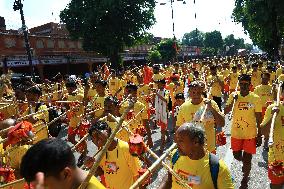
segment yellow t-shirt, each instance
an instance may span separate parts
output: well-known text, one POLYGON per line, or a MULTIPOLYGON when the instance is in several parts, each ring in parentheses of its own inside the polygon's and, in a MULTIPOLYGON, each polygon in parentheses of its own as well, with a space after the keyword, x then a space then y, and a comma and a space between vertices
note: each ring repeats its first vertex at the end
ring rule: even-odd
MULTIPOLYGON (((209 153, 205 153, 207 154, 201 159, 197 160, 193 160, 191 159, 187 156, 180 156, 174 165, 173 166, 171 162, 171 167, 173 167, 173 170, 182 178, 187 181, 187 182, 192 189, 210 189, 214 188, 214 184, 213 184, 209 163, 209 153)), ((219 170, 217 182, 218 189, 233 189, 234 185, 231 176, 230 171, 222 160, 220 160, 219 163, 219 170)), ((184 189, 184 188, 180 182, 173 176, 172 177, 172 189, 184 189)), ((174 154, 175 150, 173 153, 174 154)))
POLYGON ((8 105, 10 104, 0 104, 0 111, 3 115, 4 116, 3 118, 4 120, 10 118, 16 114, 16 106, 11 103, 13 102, 8 102, 12 104, 8 105))
POLYGON ((100 184, 100 182, 97 178, 93 176, 93 178, 92 176, 89 182, 89 186, 88 184, 87 189, 105 189, 105 188, 101 182, 100 184))
MULTIPOLYGON (((238 100, 235 103, 235 104, 232 117, 231 136, 237 139, 251 139, 256 137, 257 135, 257 129, 255 113, 258 112, 262 112, 262 107, 260 101, 260 97, 255 94, 251 92, 246 96, 245 97, 241 96, 239 92, 237 92, 238 96, 238 100)), ((227 101, 226 105, 230 105, 233 101, 233 97, 234 93, 232 93, 229 97, 228 101, 227 101)))
POLYGON ((239 73, 231 73, 230 76, 230 90, 235 89, 237 85, 238 81, 239 73))
POLYGON ((277 69, 276 72, 276 77, 278 78, 282 73, 282 68, 281 67, 277 69))
POLYGON ((148 102, 147 104, 146 99, 150 94, 150 89, 149 85, 145 84, 145 86, 143 83, 143 86, 138 86, 137 95, 138 100, 142 103, 147 107, 148 107, 148 102))
MULTIPOLYGON (((46 125, 49 121, 49 114, 47 106, 43 104, 44 105, 40 105, 37 109, 37 111, 36 110, 36 106, 32 107, 32 112, 36 112, 38 113, 34 115, 33 114, 34 119, 38 119, 38 121, 34 124, 33 125, 34 129, 36 133, 35 139, 33 142, 34 144, 43 139, 49 138, 47 137, 49 136, 48 129, 49 128, 44 125, 46 125), (44 126, 46 127, 44 129, 42 129, 44 126)), ((25 116, 30 114, 30 110, 28 107, 22 115, 25 116)))
POLYGON ((284 74, 280 74, 278 78, 277 78, 280 83, 282 81, 283 83, 284 79, 284 74))
MULTIPOLYGON (((268 161, 270 162, 274 162, 275 160, 280 161, 284 161, 284 108, 283 103, 279 106, 280 110, 275 120, 274 133, 274 143, 271 149, 271 147, 270 147, 268 155, 268 161)), ((270 119, 272 118, 272 113, 271 115, 272 109, 275 105, 276 104, 273 104, 268 107, 265 113, 264 119, 263 120, 261 124, 262 127, 267 124, 270 119)))
MULTIPOLYGON (((192 104, 191 100, 188 100, 180 106, 180 109, 177 118, 176 124, 177 126, 181 126, 182 124, 194 121, 196 121, 195 118, 202 114, 204 106, 205 106, 203 100, 200 104, 196 105, 192 104)), ((215 121, 213 116, 213 119, 212 116, 208 116, 209 118, 204 119, 204 123, 203 125, 205 130, 207 147, 210 152, 214 151, 216 146, 215 121)), ((218 105, 217 104, 213 99, 211 102, 212 103, 212 107, 220 114, 222 114, 219 109, 218 105)), ((209 114, 205 115, 206 116, 209 114)))
POLYGON ((261 85, 257 86, 254 90, 254 93, 260 97, 262 107, 267 107, 266 103, 268 102, 266 101, 270 101, 273 100, 273 95, 271 93, 272 86, 270 85, 261 85))
POLYGON ((274 72, 270 73, 270 79, 269 84, 273 84, 273 81, 277 80, 276 79, 276 74, 277 73, 274 72))
POLYGON ((109 84, 109 91, 111 95, 114 95, 119 89, 121 85, 120 82, 121 81, 117 78, 110 78, 109 82, 108 86, 109 84))
POLYGON ((176 84, 172 82, 168 85, 166 89, 169 90, 171 99, 173 104, 175 103, 175 95, 179 93, 184 93, 184 86, 183 82, 179 81, 179 85, 176 84))
POLYGON ((254 72, 251 72, 251 83, 253 86, 254 87, 255 87, 261 84, 261 71, 257 70, 256 72, 252 71, 254 72))
POLYGON ((20 166, 22 158, 25 154, 29 148, 29 145, 22 145, 17 147, 10 149, 12 148, 8 147, 7 146, 6 151, 8 151, 9 152, 6 157, 7 164, 11 166, 12 168, 16 169, 20 169, 20 166))
MULTIPOLYGON (((211 91, 211 95, 217 97, 222 97, 222 90, 223 90, 219 83, 218 82, 216 76, 214 76, 210 75, 209 77, 208 75, 207 82, 211 83, 209 82, 213 82, 211 91)), ((219 75, 218 74, 218 78, 223 82, 224 82, 224 80, 223 76, 219 75)))
POLYGON ((87 95, 88 100, 91 101, 96 94, 97 96, 97 92, 95 88, 90 88, 87 95))
POLYGON ((166 78, 165 77, 165 75, 161 73, 157 73, 159 74, 154 74, 153 77, 153 81, 157 82, 156 81, 166 78))
POLYGON ((130 187, 134 182, 134 178, 138 176, 138 171, 140 167, 139 164, 138 158, 132 156, 129 152, 129 145, 125 142, 118 140, 117 146, 114 150, 110 151, 107 151, 106 155, 105 155, 100 163, 100 166, 104 172, 106 183, 108 188, 111 189, 125 189, 130 187))
POLYGON ((224 69, 223 72, 223 77, 225 78, 229 77, 230 73, 230 70, 228 69, 224 69))
MULTIPOLYGON (((125 120, 127 122, 131 120, 133 120, 129 123, 128 128, 129 128, 131 132, 135 132, 135 129, 138 128, 139 125, 143 125, 143 120, 149 119, 148 118, 147 110, 145 105, 139 101, 138 101, 134 104, 134 108, 128 113, 128 115, 125 120), (141 111, 143 112, 139 113, 141 111), (140 114, 138 115, 137 115, 138 113, 140 114), (143 111, 142 110, 143 108, 143 111), (133 118, 135 119, 132 119, 133 118)), ((127 108, 129 106, 129 102, 127 101, 122 104, 120 109, 120 113, 123 114, 123 113, 127 108)))
MULTIPOLYGON (((105 97, 101 97, 97 95, 95 96, 94 96, 92 100, 93 108, 94 110, 102 108, 104 108, 104 103, 106 96, 105 97)), ((99 118, 97 117, 101 117, 104 111, 104 109, 103 109, 96 111, 93 115, 95 116, 93 117, 99 118)))
MULTIPOLYGON (((128 142, 129 140, 130 135, 126 130, 122 128, 116 135, 116 139, 117 138, 123 141, 128 142)), ((117 122, 115 121, 108 121, 107 117, 106 116, 102 118, 101 117, 100 121, 103 121, 107 123, 112 130, 113 132, 115 128, 116 128, 117 124, 117 122)), ((120 118, 116 118, 117 120, 118 122, 120 118)))
MULTIPOLYGON (((82 103, 80 106, 73 106, 70 104, 69 104, 71 112, 74 113, 74 116, 70 119, 69 124, 69 126, 73 128, 77 127, 82 118, 81 115, 83 115, 84 111, 84 107, 82 103)), ((83 102, 84 95, 80 93, 76 94, 78 95, 68 95, 67 100, 70 101, 74 101, 83 102)))

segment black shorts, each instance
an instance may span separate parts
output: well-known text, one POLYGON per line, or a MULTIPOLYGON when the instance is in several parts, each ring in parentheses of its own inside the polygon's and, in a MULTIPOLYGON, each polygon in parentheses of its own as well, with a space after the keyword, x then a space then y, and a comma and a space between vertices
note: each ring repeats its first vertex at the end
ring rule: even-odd
POLYGON ((220 111, 221 111, 222 102, 222 98, 221 97, 217 97, 213 96, 213 100, 217 103, 218 106, 220 111))

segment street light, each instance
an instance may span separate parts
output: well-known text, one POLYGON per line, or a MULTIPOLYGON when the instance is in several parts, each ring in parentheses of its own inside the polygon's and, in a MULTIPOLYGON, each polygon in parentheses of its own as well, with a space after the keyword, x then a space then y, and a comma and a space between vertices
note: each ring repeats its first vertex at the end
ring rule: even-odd
MULTIPOLYGON (((173 4, 175 0, 169 0, 171 6, 172 16, 172 23, 173 27, 172 25, 173 36, 174 40, 176 40, 175 31, 174 15, 174 13, 173 4)), ((186 1, 184 0, 177 0, 175 1, 183 2, 183 4, 186 4, 186 1)), ((165 5, 168 3, 166 2, 161 2, 160 5, 165 5)))
POLYGON ((21 19, 22 23, 22 28, 24 36, 25 42, 26 51, 28 58, 30 70, 31 77, 35 80, 34 70, 32 62, 32 58, 30 46, 28 36, 27 28, 25 22, 23 10, 23 5, 21 1, 22 0, 15 0, 13 7, 14 11, 20 10, 21 19))

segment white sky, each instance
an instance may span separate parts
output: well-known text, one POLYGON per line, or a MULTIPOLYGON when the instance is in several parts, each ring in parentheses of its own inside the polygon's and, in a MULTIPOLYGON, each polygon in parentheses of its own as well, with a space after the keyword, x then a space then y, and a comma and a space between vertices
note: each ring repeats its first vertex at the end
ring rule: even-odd
MULTIPOLYGON (((173 4, 174 11, 175 33, 177 38, 181 38, 184 33, 192 31, 197 27, 200 31, 206 32, 216 30, 221 31, 223 38, 230 34, 234 34, 235 36, 244 38, 246 42, 251 42, 248 36, 244 34, 243 28, 240 24, 236 25, 231 18, 232 11, 234 7, 234 0, 195 0, 197 4, 193 4, 194 0, 185 0, 186 4, 176 0, 173 4), (195 20, 194 15, 196 11, 197 18, 195 20)), ((62 9, 64 9, 70 0, 24 0, 24 12, 26 21, 26 25, 30 28, 49 22, 59 22, 59 14, 62 9)), ((170 0, 155 0, 158 1, 155 12, 155 15, 157 22, 150 31, 153 34, 158 37, 173 37, 172 27, 170 0), (167 5, 160 5, 161 2, 167 2, 167 5)), ((13 11, 13 6, 14 0, 0 0, 0 16, 5 17, 7 29, 17 29, 21 27, 21 23, 19 11, 13 11)))

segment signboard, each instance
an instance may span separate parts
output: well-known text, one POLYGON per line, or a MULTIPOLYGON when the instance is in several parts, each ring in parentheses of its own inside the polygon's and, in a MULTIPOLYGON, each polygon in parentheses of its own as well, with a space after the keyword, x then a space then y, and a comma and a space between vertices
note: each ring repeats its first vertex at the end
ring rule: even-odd
POLYGON ((67 59, 63 58, 57 59, 59 58, 55 59, 41 59, 40 62, 45 65, 61 64, 66 64, 67 63, 67 59))
MULTIPOLYGON (((16 67, 27 66, 29 65, 29 61, 27 60, 8 60, 7 63, 7 67, 16 67)), ((38 64, 38 60, 32 60, 32 64, 34 65, 38 64)), ((3 67, 3 64, 1 64, 1 67, 3 67)))

